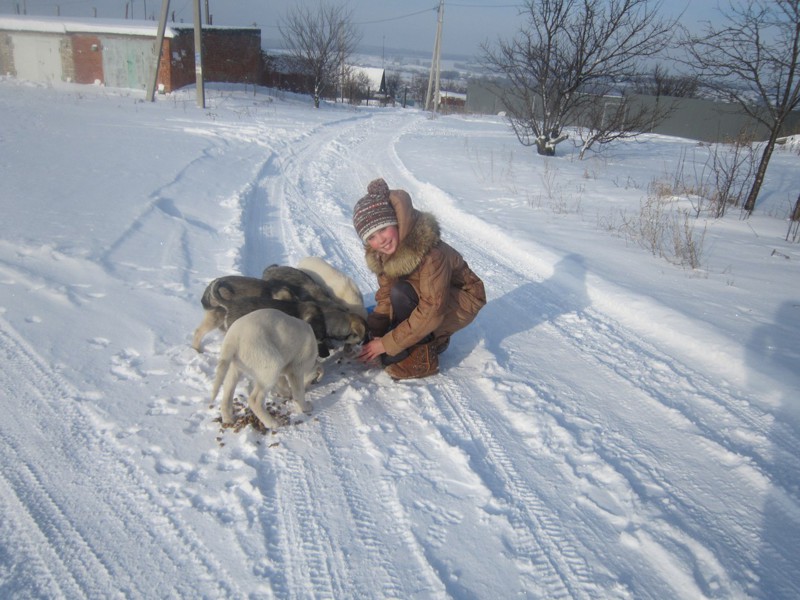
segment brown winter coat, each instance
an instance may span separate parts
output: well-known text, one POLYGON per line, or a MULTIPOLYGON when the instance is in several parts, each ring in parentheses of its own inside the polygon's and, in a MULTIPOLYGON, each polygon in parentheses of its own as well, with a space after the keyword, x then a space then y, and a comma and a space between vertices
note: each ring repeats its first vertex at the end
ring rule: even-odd
POLYGON ((381 337, 387 354, 392 356, 417 343, 431 333, 436 337, 448 336, 469 324, 486 302, 483 282, 472 270, 457 251, 441 240, 438 222, 432 214, 419 211, 413 208, 410 196, 404 190, 391 190, 389 199, 397 214, 399 235, 398 249, 392 255, 386 256, 366 246, 366 265, 377 275, 379 288, 375 295, 377 306, 368 318, 368 325, 373 337, 381 337), (409 318, 387 333, 392 319, 390 297, 392 284, 401 279, 406 280, 415 290, 419 298, 419 304, 409 318))

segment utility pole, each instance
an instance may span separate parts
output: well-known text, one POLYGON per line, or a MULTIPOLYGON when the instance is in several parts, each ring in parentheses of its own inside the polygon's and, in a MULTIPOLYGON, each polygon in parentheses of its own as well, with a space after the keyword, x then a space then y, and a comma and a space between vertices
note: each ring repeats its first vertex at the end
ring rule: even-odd
POLYGON ((344 104, 345 100, 344 96, 345 92, 345 66, 343 45, 342 36, 342 27, 340 23, 337 32, 338 50, 339 54, 340 68, 341 71, 340 76, 341 103, 344 104))
MULTIPOLYGON (((205 108, 205 98, 202 68, 202 36, 201 21, 200 0, 193 0, 194 8, 194 30, 195 64, 197 95, 197 105, 201 108, 205 108)), ((154 97, 160 63, 163 50, 163 41, 165 34, 166 23, 168 18, 170 0, 162 0, 162 9, 159 22, 155 52, 155 63, 151 71, 151 76, 148 82, 147 96, 152 103, 154 97)))
POLYGON ((440 97, 440 62, 444 7, 444 0, 440 0, 438 10, 437 31, 435 39, 433 54, 425 105, 425 110, 432 110, 436 113, 436 107, 438 106, 440 97), (433 89, 433 105, 431 104, 432 96, 433 89))
POLYGON ((147 97, 152 103, 154 100, 160 64, 163 51, 163 42, 165 34, 166 23, 169 10, 170 0, 162 0, 162 8, 157 33, 155 53, 155 64, 151 69, 151 76, 148 84, 147 97))
POLYGON ((205 108, 205 98, 202 65, 202 40, 201 11, 200 0, 194 0, 194 35, 196 85, 197 89, 197 105, 201 108, 205 108))

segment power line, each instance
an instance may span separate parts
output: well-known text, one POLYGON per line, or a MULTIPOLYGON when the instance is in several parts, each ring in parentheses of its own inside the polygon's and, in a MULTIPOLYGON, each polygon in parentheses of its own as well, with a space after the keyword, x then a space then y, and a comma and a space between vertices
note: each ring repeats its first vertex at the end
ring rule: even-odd
POLYGON ((467 8, 521 8, 525 5, 519 4, 506 4, 502 5, 490 4, 470 4, 456 3, 452 3, 448 6, 453 6, 467 8))
POLYGON ((416 12, 389 18, 381 19, 377 20, 356 22, 355 25, 365 25, 381 23, 394 21, 403 19, 438 10, 438 6, 433 7, 428 9, 424 9, 416 12))

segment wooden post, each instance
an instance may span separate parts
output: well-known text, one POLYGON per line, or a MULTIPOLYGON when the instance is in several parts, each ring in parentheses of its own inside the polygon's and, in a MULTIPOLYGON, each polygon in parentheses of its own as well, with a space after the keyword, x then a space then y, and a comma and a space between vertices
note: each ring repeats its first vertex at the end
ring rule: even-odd
POLYGON ((425 110, 432 110, 436 112, 437 105, 439 101, 440 89, 440 71, 441 41, 443 24, 444 4, 444 0, 440 0, 438 9, 437 30, 435 40, 426 98, 425 110))
POLYGON ((160 17, 156 42, 155 55, 155 65, 151 68, 150 79, 148 82, 147 97, 152 103, 154 100, 155 90, 157 85, 158 73, 163 50, 163 43, 170 0, 162 0, 162 9, 160 17))
POLYGON ((798 231, 800 228, 800 196, 799 194, 790 220, 789 227, 787 232, 786 241, 789 241, 790 236, 792 237, 792 241, 794 242, 798 241, 798 231))
POLYGON ((204 84, 202 68, 202 36, 200 0, 195 0, 194 5, 194 35, 195 57, 195 66, 197 93, 197 105, 201 108, 205 108, 205 101, 204 84))

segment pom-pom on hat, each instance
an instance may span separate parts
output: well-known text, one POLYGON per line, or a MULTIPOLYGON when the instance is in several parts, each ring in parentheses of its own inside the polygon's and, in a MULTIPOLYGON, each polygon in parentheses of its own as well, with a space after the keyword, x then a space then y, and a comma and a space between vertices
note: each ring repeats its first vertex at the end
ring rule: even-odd
POLYGON ((353 222, 356 232, 365 244, 371 235, 387 226, 398 225, 396 213, 389 200, 389 189, 387 183, 380 177, 374 180, 368 185, 367 194, 356 203, 353 214, 353 222))

